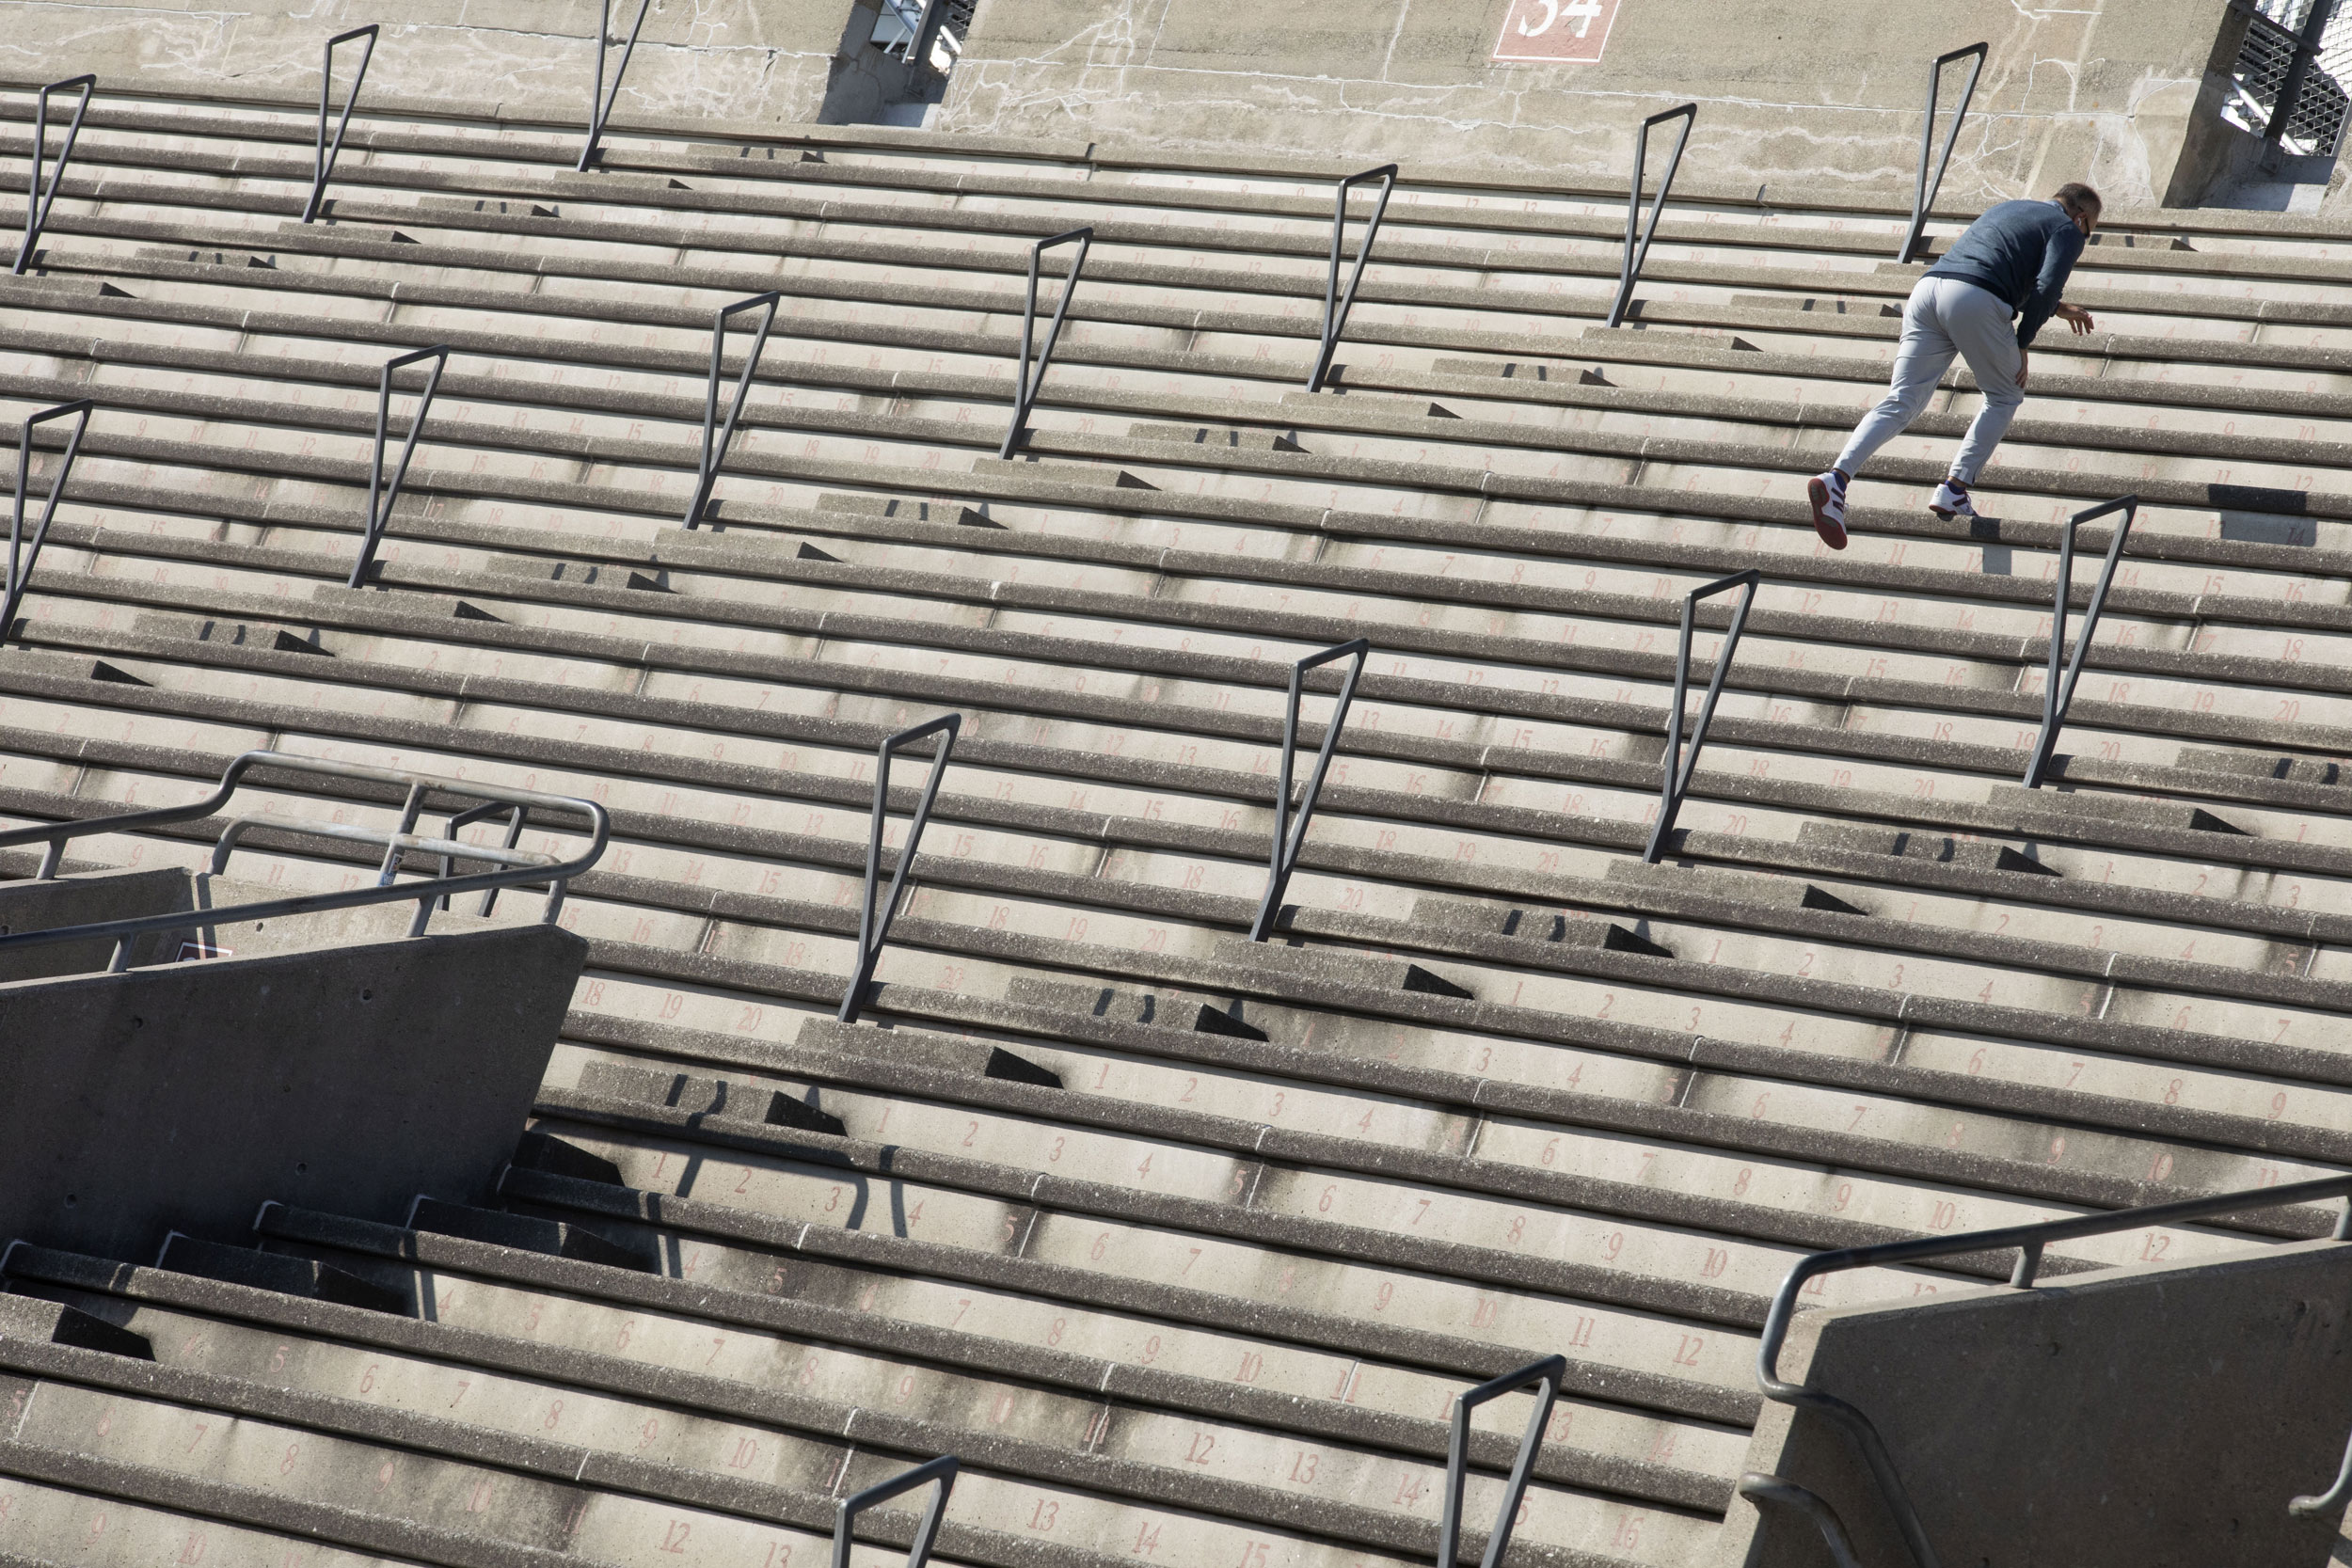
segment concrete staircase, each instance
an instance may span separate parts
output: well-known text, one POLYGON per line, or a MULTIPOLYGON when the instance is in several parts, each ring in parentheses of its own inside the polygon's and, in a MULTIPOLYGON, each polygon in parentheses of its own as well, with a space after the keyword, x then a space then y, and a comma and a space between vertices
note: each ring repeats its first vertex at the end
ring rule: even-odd
MULTIPOLYGON (((834 1497, 938 1451, 965 1459, 939 1550, 959 1563, 1403 1564, 1434 1551, 1447 1410, 1464 1386, 1556 1350, 1571 1368, 1510 1556, 1516 1565, 1703 1560, 1741 1467, 1765 1299, 1805 1251, 2291 1180, 2352 1166, 2351 1006, 2352 421, 2352 242, 2312 221, 2229 213, 2118 214, 2075 276, 2101 333, 2042 341, 2029 406, 1983 486, 1997 521, 1945 526, 1918 506, 1974 400, 1963 379, 1858 487, 1853 548, 1819 548, 1800 492, 1881 381, 1913 269, 1885 263, 1903 214, 1692 205, 1665 223, 1632 327, 1605 331, 1621 196, 1464 186, 1397 193, 1328 392, 1308 397, 1330 198, 1313 182, 877 131, 609 135, 605 173, 571 174, 574 132, 357 117, 324 224, 299 225, 311 135, 297 108, 117 98, 95 106, 31 277, 0 282, 0 423, 74 396, 100 404, 0 681, 0 821, 48 820, 194 796, 255 745, 592 796, 613 813, 613 847, 565 906, 593 958, 497 1212, 422 1203, 405 1227, 273 1206, 247 1249, 177 1243, 151 1266, 20 1246, 6 1286, 72 1312, 0 1333, 0 1552, 40 1562, 406 1562, 760 1563, 822 1551, 834 1497), (877 740, 944 708, 968 715, 869 1017, 842 1026, 877 740), (1357 634, 1375 646, 1274 947, 1242 942, 1262 891, 1289 660, 1357 634), (1767 577, 1668 864, 1643 867, 1682 593, 1753 563, 1767 577), (2016 789, 2035 731, 2061 519, 2128 488, 2145 501, 2048 789, 2016 789), (437 342, 453 350, 373 589, 351 592, 380 363, 437 342), (771 287, 786 296, 709 519, 688 531, 712 309, 771 287), (1028 245, 1084 221, 1097 242, 1021 458, 1001 462, 1028 245)), ((2331 1217, 2301 1212, 2086 1242, 2048 1273, 2326 1233, 2331 1217)), ((1831 1280, 1827 1303, 2007 1277, 1990 1259, 1831 1280)), ((1488 1407, 1466 1516, 1489 1519, 1521 1411, 1488 1407)), ((91 851, 106 864, 195 864, 210 841, 193 826, 91 851)), ((254 849, 248 876, 332 887, 364 861, 254 849)), ((23 179, 30 112, 0 105, 0 189, 23 179)))

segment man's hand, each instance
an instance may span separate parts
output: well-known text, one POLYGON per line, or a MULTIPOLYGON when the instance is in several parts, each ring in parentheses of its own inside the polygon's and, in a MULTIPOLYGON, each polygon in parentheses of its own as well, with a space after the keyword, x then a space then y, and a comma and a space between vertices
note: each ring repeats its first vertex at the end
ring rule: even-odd
POLYGON ((2016 384, 2019 389, 2023 390, 2026 383, 2029 367, 2029 352, 2021 348, 2019 366, 2016 376, 2016 384))
POLYGON ((2095 322, 2090 313, 2082 308, 2072 304, 2061 303, 2055 307, 2053 314, 2067 324, 2074 335, 2083 335, 2095 329, 2095 322))

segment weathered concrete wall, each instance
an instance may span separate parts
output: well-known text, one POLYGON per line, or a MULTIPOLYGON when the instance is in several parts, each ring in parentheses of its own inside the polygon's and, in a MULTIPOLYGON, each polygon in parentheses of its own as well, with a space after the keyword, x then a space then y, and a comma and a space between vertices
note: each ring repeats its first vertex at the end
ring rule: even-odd
MULTIPOLYGON (((2201 1265, 2145 1265, 2063 1277, 2026 1292, 1996 1287, 1800 1316, 1783 1359, 1783 1375, 1857 1404, 1883 1431, 1941 1561, 1971 1568, 2326 1568, 2342 1520, 2293 1518, 2287 1499, 2332 1482, 2352 1416, 2352 1244, 2319 1242, 2251 1248, 2201 1265)), ((1846 1521, 1864 1563, 1911 1561, 1851 1440, 1820 1418, 1768 1402, 1744 1468, 1786 1477, 1827 1498, 1846 1521)), ((1766 1515, 1736 1498, 1714 1568, 1830 1568, 1814 1527, 1783 1510, 1766 1515)))
POLYGON ((168 1228, 224 1242, 245 1239, 257 1208, 266 1198, 393 1222, 418 1191, 458 1201, 481 1201, 523 1125, 587 950, 583 940, 550 926, 533 924, 302 952, 176 963, 110 974, 0 983, 0 1235, 131 1259, 150 1259, 168 1228))
MULTIPOLYGON (((413 0, 389 8, 356 0, 235 0, 199 7, 164 0, 0 0, 0 80, 48 80, 95 71, 103 89, 147 93, 242 91, 264 98, 316 95, 321 47, 331 35, 373 21, 383 24, 367 78, 366 102, 381 106, 482 108, 584 125, 595 62, 597 0, 413 0)), ((716 115, 741 121, 811 121, 855 117, 862 99, 874 99, 868 40, 879 0, 655 0, 614 114, 716 115)), ((624 36, 636 12, 636 0, 612 0, 612 30, 624 36)), ((351 44, 338 54, 339 85, 358 55, 351 44)))
MULTIPOLYGON (((1126 153, 1178 150, 1235 159, 1343 157, 1363 164, 1402 159, 1432 178, 1448 169, 1517 180, 1625 178, 1639 119, 1692 98, 1702 104, 1684 177, 1752 194, 1763 182, 1788 199, 1909 192, 1915 171, 1927 63, 1935 54, 1984 39, 1992 52, 1944 197, 1963 208, 2088 177, 2117 205, 2143 205, 2167 198, 2215 58, 2227 67, 2243 26, 2222 0, 2086 0, 2065 7, 2008 0, 1904 0, 1871 6, 1835 0, 1582 0, 1611 14, 1583 17, 1588 35, 1607 26, 1597 61, 1495 63, 1506 23, 1539 20, 1549 0, 1362 0, 1354 6, 1232 6, 1229 0, 984 0, 937 125, 944 130, 1096 138, 1126 153)), ((1947 104, 1965 76, 1947 72, 1947 104)))

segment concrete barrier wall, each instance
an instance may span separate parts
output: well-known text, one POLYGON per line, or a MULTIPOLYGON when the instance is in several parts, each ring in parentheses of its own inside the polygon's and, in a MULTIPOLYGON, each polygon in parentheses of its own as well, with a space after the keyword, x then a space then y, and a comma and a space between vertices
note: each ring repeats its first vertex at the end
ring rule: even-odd
POLYGON ((528 1114, 587 951, 584 941, 554 927, 536 924, 312 950, 176 963, 124 973, 0 984, 0 1246, 12 1237, 128 1259, 150 1259, 168 1228, 216 1241, 245 1240, 259 1204, 270 1198, 359 1217, 397 1222, 418 1191, 465 1203, 485 1199, 528 1114))
MULTIPOLYGON (((2334 1478, 2352 1419, 2352 1243, 2318 1242, 2252 1248, 2201 1264, 2138 1266, 2068 1276, 2029 1291, 1987 1288, 1799 1316, 1783 1360, 1783 1375, 1851 1402, 1869 1415, 1885 1437, 1942 1562, 1970 1568, 2326 1568, 2342 1520, 2291 1517, 2290 1497, 2324 1491, 2334 1478)), ((1851 1531, 1863 1563, 1911 1561, 1852 1442, 1820 1417, 1767 1402, 1744 1467, 1788 1477, 1831 1501, 1851 1531)), ((1817 1530, 1800 1518, 1735 1499, 1713 1568, 1832 1568, 1817 1530)))
MULTIPOLYGON (((197 7, 158 0, 0 0, 0 79, 38 82, 94 71, 103 90, 147 93, 249 91, 262 98, 316 94, 323 42, 337 32, 373 22, 383 26, 367 78, 367 103, 381 107, 500 112, 585 124, 594 67, 597 0, 407 0, 396 6, 358 0, 236 0, 197 7)), ((616 115, 712 115, 740 122, 843 120, 863 118, 883 95, 869 40, 880 0, 656 0, 627 76, 616 115)), ((626 36, 638 0, 612 0, 613 32, 626 36)), ((356 45, 338 54, 340 85, 356 62, 356 45)))
POLYGON ((1982 39, 1993 48, 1944 196, 1962 209, 2087 177, 2122 206, 2195 199, 2217 155, 2191 130, 2211 123, 2221 87, 2207 68, 2231 64, 2244 25, 2222 0, 2089 0, 2064 8, 1997 0, 1907 0, 1872 6, 1828 0, 1372 0, 1354 5, 1235 6, 1228 0, 984 0, 937 125, 947 130, 1098 139, 1127 154, 1188 150, 1229 158, 1404 161, 1432 179, 1449 170, 1520 181, 1622 179, 1630 170, 1632 132, 1644 117, 1691 99, 1702 104, 1685 177, 1750 197, 1760 183, 1785 202, 1911 193, 1930 59, 1982 39), (1496 60, 1497 52, 1595 57, 1496 60))

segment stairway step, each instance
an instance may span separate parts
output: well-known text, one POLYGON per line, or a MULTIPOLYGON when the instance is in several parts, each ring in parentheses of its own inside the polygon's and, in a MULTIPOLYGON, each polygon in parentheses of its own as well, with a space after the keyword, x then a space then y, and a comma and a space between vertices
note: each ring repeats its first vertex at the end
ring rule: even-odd
POLYGON ((1799 879, 1669 862, 1653 864, 1629 859, 1612 861, 1605 875, 1612 881, 1725 898, 1782 910, 1816 910, 1851 915, 1866 912, 1813 883, 1799 879))
POLYGON ((1669 951, 1614 921, 1576 917, 1562 911, 1425 894, 1415 900, 1408 921, 1412 924, 1585 948, 1643 954, 1654 957, 1673 957, 1669 951))
POLYGON ((492 1244, 641 1272, 658 1272, 655 1260, 588 1228, 565 1223, 450 1203, 421 1195, 412 1206, 407 1227, 471 1239, 492 1244))
POLYGON ((70 1346, 143 1360, 153 1360, 152 1345, 146 1338, 74 1307, 31 1296, 0 1292, 0 1337, 70 1346))
POLYGON ((1910 830, 1863 823, 1816 820, 1800 825, 1798 843, 1832 849, 1936 862, 1978 870, 2016 872, 2049 877, 2061 875, 2058 870, 2007 845, 1996 842, 1961 838, 1930 831, 1910 830))
POLYGON ((1278 942, 1254 942, 1239 937, 1221 937, 1214 947, 1217 962, 1265 969, 1333 984, 1382 990, 1402 990, 1441 997, 1470 998, 1473 992, 1413 961, 1325 946, 1291 945, 1278 942))
POLYGON ((155 1266, 244 1286, 403 1316, 412 1315, 407 1301, 334 1267, 306 1259, 205 1242, 176 1232, 167 1239, 155 1266))
POLYGON ((684 1109, 836 1135, 846 1134, 842 1122, 786 1091, 741 1085, 722 1078, 632 1066, 609 1060, 588 1063, 579 1079, 581 1089, 684 1109))

